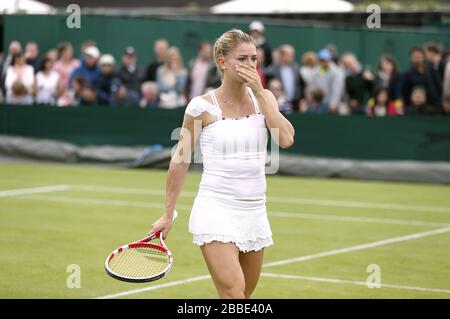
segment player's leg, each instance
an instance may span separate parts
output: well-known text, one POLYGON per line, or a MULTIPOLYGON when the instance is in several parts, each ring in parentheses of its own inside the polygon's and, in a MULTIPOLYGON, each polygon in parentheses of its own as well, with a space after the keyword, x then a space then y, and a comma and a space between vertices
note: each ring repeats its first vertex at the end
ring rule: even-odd
POLYGON ((245 298, 245 278, 239 262, 239 251, 234 243, 223 243, 215 241, 201 246, 201 250, 220 298, 226 298, 241 299, 245 298))
POLYGON ((245 298, 250 298, 250 297, 257 285, 260 275, 263 262, 264 249, 257 251, 253 251, 245 253, 241 252, 239 255, 239 259, 242 270, 244 274, 245 280, 245 293, 244 291, 245 298))

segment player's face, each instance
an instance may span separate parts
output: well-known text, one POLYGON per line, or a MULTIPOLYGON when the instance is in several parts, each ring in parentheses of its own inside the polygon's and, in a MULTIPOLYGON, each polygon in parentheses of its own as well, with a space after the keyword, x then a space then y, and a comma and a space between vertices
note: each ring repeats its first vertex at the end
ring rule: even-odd
POLYGON ((224 61, 225 73, 228 76, 241 82, 243 81, 241 77, 238 74, 236 70, 236 65, 241 64, 245 64, 255 69, 257 65, 257 57, 256 48, 253 43, 242 42, 235 47, 227 56, 224 61))

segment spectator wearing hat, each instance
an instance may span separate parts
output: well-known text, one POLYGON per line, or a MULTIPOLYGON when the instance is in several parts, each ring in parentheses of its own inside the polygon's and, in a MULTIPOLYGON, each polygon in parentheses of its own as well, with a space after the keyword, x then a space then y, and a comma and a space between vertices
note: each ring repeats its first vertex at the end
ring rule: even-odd
POLYGON ((54 69, 59 75, 60 80, 60 84, 62 88, 67 89, 70 75, 73 71, 75 69, 80 65, 80 61, 73 56, 73 49, 72 45, 68 42, 63 42, 58 44, 57 50, 58 52, 58 60, 55 62, 54 69))
POLYGON ((348 105, 352 114, 364 114, 366 102, 373 91, 373 82, 374 78, 371 72, 362 68, 361 64, 353 53, 345 53, 342 57, 342 63, 346 72, 345 83, 345 87, 348 99, 348 105))
POLYGON ((163 65, 158 68, 157 73, 157 83, 160 94, 160 102, 159 106, 163 108, 174 108, 184 106, 186 103, 186 99, 184 93, 187 80, 187 71, 184 67, 182 58, 178 48, 172 47, 168 49, 163 65))
POLYGON ((103 54, 99 60, 99 63, 101 72, 98 79, 96 87, 96 95, 97 103, 101 105, 111 105, 116 103, 115 98, 115 94, 120 90, 121 82, 114 71, 115 61, 114 57, 110 54, 103 54))
POLYGON ((272 64, 266 71, 266 80, 270 81, 271 79, 275 78, 281 81, 286 99, 293 105, 297 105, 303 95, 304 83, 302 78, 301 78, 299 65, 295 61, 295 49, 291 45, 285 44, 279 48, 280 55, 279 58, 279 63, 272 64))
POLYGON ((169 43, 166 39, 162 38, 157 40, 156 40, 154 44, 154 50, 155 60, 148 65, 146 69, 145 81, 156 81, 156 77, 157 69, 163 64, 164 60, 164 58, 169 47, 169 43))
POLYGON ((208 77, 215 65, 212 60, 212 45, 208 42, 203 42, 199 45, 198 50, 197 57, 189 62, 188 75, 188 80, 186 86, 186 90, 189 100, 197 96, 203 95, 207 85, 208 77))
POLYGON ((130 46, 125 49, 125 50, 122 56, 122 64, 118 72, 118 77, 126 90, 126 104, 138 106, 139 105, 140 97, 140 88, 141 84, 144 79, 144 72, 137 64, 136 50, 130 46))
POLYGON ((100 56, 100 53, 97 47, 91 46, 84 49, 83 58, 80 65, 72 72, 69 78, 69 87, 70 87, 74 78, 79 76, 83 77, 87 84, 92 87, 95 88, 98 78, 100 74, 100 70, 97 64, 97 62, 100 56))
POLYGON ((20 52, 16 53, 12 56, 11 64, 8 68, 6 74, 5 80, 6 96, 6 102, 10 104, 33 104, 32 89, 34 81, 35 76, 33 67, 26 64, 24 53, 20 52))
POLYGON ((344 90, 345 77, 343 76, 338 68, 332 60, 332 53, 327 49, 323 49, 318 52, 317 56, 319 60, 319 67, 317 68, 312 76, 310 85, 320 88, 323 92, 323 102, 326 106, 329 112, 337 113, 341 102, 344 90))
POLYGON ((254 21, 250 23, 249 28, 249 34, 255 39, 257 46, 257 48, 261 47, 264 51, 264 66, 267 67, 272 64, 272 50, 271 46, 267 40, 265 34, 265 28, 263 23, 259 21, 254 21))

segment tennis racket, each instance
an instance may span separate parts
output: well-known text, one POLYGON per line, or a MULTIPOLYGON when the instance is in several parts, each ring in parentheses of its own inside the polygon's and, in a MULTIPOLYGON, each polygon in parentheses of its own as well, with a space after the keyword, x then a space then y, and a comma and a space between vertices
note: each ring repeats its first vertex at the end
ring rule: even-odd
MULTIPOLYGON (((116 279, 129 282, 149 282, 163 278, 170 270, 173 264, 173 255, 165 244, 163 238, 163 233, 158 231, 138 241, 127 244, 116 249, 106 258, 105 265, 105 269, 107 274, 116 279), (159 244, 149 242, 156 239, 159 239, 159 244)), ((177 217, 178 213, 174 210, 173 221, 177 217)))

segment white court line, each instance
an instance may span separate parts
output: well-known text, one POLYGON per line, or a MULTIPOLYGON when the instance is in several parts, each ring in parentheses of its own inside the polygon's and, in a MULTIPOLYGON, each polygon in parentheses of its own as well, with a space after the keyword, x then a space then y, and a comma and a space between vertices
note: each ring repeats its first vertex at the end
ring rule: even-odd
MULTIPOLYGON (((356 281, 346 280, 331 278, 327 278, 304 276, 291 275, 268 273, 261 273, 261 276, 265 277, 287 279, 302 280, 322 282, 330 283, 343 284, 349 284, 363 286, 367 287, 367 283, 362 281, 356 281)), ((450 294, 450 290, 446 289, 428 288, 424 287, 408 286, 401 285, 385 284, 381 283, 379 288, 388 288, 406 290, 420 291, 441 293, 445 293, 450 294)))
MULTIPOLYGON (((335 221, 346 222, 353 222, 374 223, 389 224, 413 226, 439 227, 448 226, 448 223, 431 222, 427 221, 390 219, 366 217, 343 216, 319 214, 294 213, 279 211, 275 211, 271 212, 269 209, 269 216, 285 218, 290 218, 309 219, 335 221)), ((97 205, 144 208, 155 208, 162 209, 166 207, 163 203, 153 202, 116 200, 114 199, 106 199, 84 198, 65 196, 39 195, 24 195, 19 198, 30 200, 35 200, 57 202, 74 204, 97 205)), ((188 205, 178 204, 176 208, 190 210, 192 206, 188 205)))
MULTIPOLYGON (((416 233, 404 236, 397 237, 364 244, 337 249, 332 250, 321 253, 309 255, 263 264, 262 268, 274 267, 294 263, 303 262, 309 260, 356 251, 367 249, 389 244, 426 237, 443 233, 450 232, 450 227, 447 227, 425 232, 416 233)), ((112 298, 134 294, 166 287, 170 284, 170 286, 181 285, 191 281, 188 280, 195 279, 195 281, 205 280, 210 277, 206 275, 204 276, 187 278, 187 279, 178 281, 170 282, 166 284, 146 287, 140 289, 121 292, 122 293, 112 294, 107 296, 99 297, 97 298, 106 298, 104 297, 112 298)))
POLYGON ((51 186, 36 187, 28 188, 16 189, 8 190, 4 190, 0 191, 0 197, 16 196, 28 194, 44 193, 62 191, 66 191, 72 188, 68 185, 53 185, 51 186))
POLYGON ((269 197, 268 200, 269 201, 277 203, 288 203, 301 204, 323 206, 339 207, 356 208, 377 209, 396 210, 403 210, 425 212, 450 213, 450 207, 429 206, 411 205, 397 204, 385 203, 387 204, 379 203, 364 202, 354 201, 332 200, 313 199, 297 198, 273 197, 269 197))
POLYGON ((379 224, 392 224, 405 225, 418 226, 441 227, 450 226, 450 223, 433 222, 413 220, 399 219, 392 219, 378 218, 359 216, 354 216, 332 215, 326 214, 304 213, 294 213, 278 211, 270 211, 269 216, 304 219, 321 220, 333 221, 350 222, 374 223, 379 224))
MULTIPOLYGON (((378 203, 357 201, 337 200, 330 200, 284 197, 268 196, 266 201, 276 203, 285 203, 302 204, 318 206, 344 207, 353 208, 379 209, 394 210, 402 210, 426 212, 450 213, 450 207, 430 206, 410 205, 386 203, 378 203)), ((121 193, 165 196, 165 192, 157 189, 141 189, 131 188, 111 187, 80 185, 71 185, 71 188, 82 191, 95 191, 109 193, 121 193)), ((186 197, 196 196, 196 192, 184 192, 180 195, 186 197)))
POLYGON ((121 293, 112 294, 104 296, 98 297, 95 299, 109 299, 126 296, 143 292, 155 290, 163 288, 181 285, 193 282, 205 280, 210 278, 210 276, 208 275, 202 275, 204 276, 191 277, 187 279, 170 282, 163 284, 146 287, 123 292, 121 293))
POLYGON ((352 246, 344 248, 331 250, 329 251, 316 254, 283 260, 278 261, 264 264, 263 267, 265 268, 284 265, 325 257, 351 252, 377 247, 394 243, 406 241, 440 234, 450 232, 450 227, 441 228, 429 231, 411 234, 409 235, 397 237, 392 238, 373 242, 359 245, 352 246))

